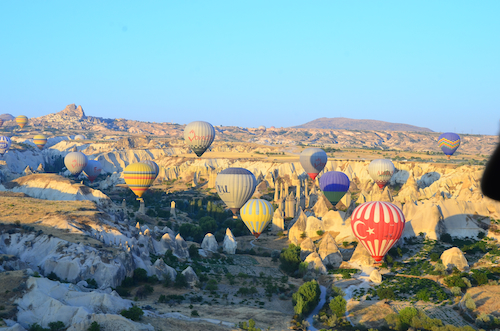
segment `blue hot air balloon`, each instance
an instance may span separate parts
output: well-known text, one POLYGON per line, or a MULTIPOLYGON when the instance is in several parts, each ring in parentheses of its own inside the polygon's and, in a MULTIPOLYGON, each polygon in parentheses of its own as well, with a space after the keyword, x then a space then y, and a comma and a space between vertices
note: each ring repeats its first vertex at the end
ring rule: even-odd
POLYGON ((319 180, 320 188, 323 192, 328 200, 335 206, 339 202, 349 189, 350 181, 348 177, 345 173, 336 171, 330 171, 323 174, 319 180))
POLYGON ((438 139, 438 143, 444 154, 448 156, 449 159, 451 155, 453 155, 460 145, 460 136, 457 134, 451 132, 447 132, 442 134, 441 134, 438 139))

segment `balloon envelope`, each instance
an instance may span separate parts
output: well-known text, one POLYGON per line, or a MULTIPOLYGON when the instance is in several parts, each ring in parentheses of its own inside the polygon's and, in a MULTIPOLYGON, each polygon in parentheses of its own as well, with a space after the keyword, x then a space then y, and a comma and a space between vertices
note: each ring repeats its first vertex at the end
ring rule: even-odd
POLYGON ((155 179, 156 179, 159 173, 159 167, 156 162, 155 162, 151 160, 147 160, 145 161, 141 161, 141 162, 150 166, 155 172, 155 179))
POLYGON ((140 198, 141 198, 143 194, 152 184, 154 182, 155 176, 154 170, 148 165, 144 163, 134 163, 129 165, 124 169, 123 173, 125 182, 132 191, 140 198))
POLYGON ((342 198, 349 189, 350 181, 348 177, 345 173, 336 171, 330 171, 323 174, 319 180, 320 188, 323 192, 328 200, 335 206, 342 198))
POLYGON ((253 234, 257 239, 270 222, 273 216, 274 211, 273 207, 269 201, 261 199, 249 199, 243 206, 240 211, 241 218, 252 234, 253 234))
POLYGON ((255 190, 257 183, 255 176, 249 170, 242 168, 227 168, 219 173, 216 178, 216 189, 219 196, 232 211, 235 216, 243 205, 251 198, 255 190))
POLYGON ((301 152, 300 158, 300 162, 302 166, 311 179, 314 180, 319 173, 323 170, 327 162, 328 157, 326 153, 323 149, 317 148, 308 148, 301 152))
POLYGON ((102 170, 102 167, 100 162, 96 160, 89 160, 84 170, 85 175, 87 176, 91 183, 98 177, 102 170))
POLYGON ((20 127, 21 128, 22 128, 27 124, 28 120, 28 118, 24 115, 21 115, 17 116, 15 120, 16 120, 16 122, 20 127))
POLYGON ((351 218, 351 225, 353 233, 359 240, 375 260, 375 261, 380 262, 389 250, 400 238, 403 232, 405 224, 405 219, 401 210, 392 203, 376 201, 361 203, 353 212, 351 218))
POLYGON ((76 135, 75 134, 74 140, 84 140, 87 138, 83 135, 80 134, 76 135))
POLYGON ((449 132, 440 135, 438 139, 438 143, 444 154, 448 156, 448 158, 452 155, 453 155, 460 145, 460 136, 457 134, 449 132))
POLYGON ((213 127, 210 123, 202 121, 196 121, 188 124, 184 130, 184 139, 187 146, 199 157, 201 156, 212 143, 214 139, 215 135, 215 131, 213 127))
POLYGON ((266 127, 262 125, 258 127, 258 130, 262 133, 264 133, 266 131, 266 127))
POLYGON ((44 149, 43 148, 47 142, 47 138, 45 135, 41 134, 42 135, 36 135, 33 137, 33 141, 36 146, 40 149, 44 149))
POLYGON ((7 152, 11 145, 11 139, 7 136, 0 136, 0 155, 2 155, 2 156, 7 152))
POLYGON ((81 152, 69 152, 64 159, 64 163, 66 167, 73 175, 77 176, 83 171, 86 166, 88 162, 88 159, 86 155, 81 152))
POLYGON ((394 173, 395 169, 394 165, 391 160, 385 159, 375 159, 369 164, 368 169, 368 173, 379 187, 379 188, 383 188, 384 184, 385 186, 394 173))

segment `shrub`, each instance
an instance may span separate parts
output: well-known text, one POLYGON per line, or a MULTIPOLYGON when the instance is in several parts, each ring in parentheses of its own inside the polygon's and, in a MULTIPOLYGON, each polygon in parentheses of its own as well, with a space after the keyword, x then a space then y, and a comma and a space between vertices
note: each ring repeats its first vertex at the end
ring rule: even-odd
POLYGON ((191 316, 199 317, 197 316, 199 316, 199 312, 198 314, 197 310, 192 310, 191 312, 191 316))
POLYGON ((346 300, 341 296, 339 295, 334 298, 330 300, 329 306, 333 313, 339 318, 340 318, 345 315, 346 311, 346 300))
POLYGON ((318 236, 322 236, 325 232, 323 230, 319 230, 316 232, 318 236))
POLYGON ((87 330, 90 331, 100 331, 101 329, 100 325, 95 321, 94 321, 87 330))
POLYGON ((447 243, 452 243, 453 241, 453 240, 450 234, 449 233, 445 233, 440 236, 440 240, 447 243))
POLYGON ((280 255, 280 263, 281 261, 280 267, 283 271, 292 276, 298 269, 301 262, 300 255, 300 247, 293 244, 290 244, 288 248, 284 249, 280 255))
POLYGON ((388 288, 379 288, 378 290, 377 288, 377 293, 378 297, 382 300, 384 299, 393 300, 395 299, 395 295, 392 289, 388 288))
POLYGON ((119 313, 123 316, 134 321, 139 321, 143 315, 144 313, 142 309, 136 306, 133 306, 127 310, 123 310, 119 313))
POLYGON ((465 305, 467 309, 472 310, 476 309, 476 305, 473 299, 471 298, 467 298, 469 299, 465 300, 465 305))
POLYGON ((206 290, 213 292, 217 290, 218 290, 218 284, 216 280, 214 279, 210 279, 207 284, 206 286, 206 290))
POLYGON ((194 244, 191 244, 189 247, 188 251, 191 258, 195 259, 200 257, 198 249, 194 244))
POLYGON ((58 321, 56 322, 52 322, 48 323, 48 325, 50 329, 50 331, 60 331, 66 328, 65 327, 64 323, 62 321, 58 321))
POLYGON ((141 268, 138 268, 134 270, 133 275, 133 280, 137 282, 146 282, 148 279, 147 272, 146 270, 141 268))
POLYGON ((186 277, 182 273, 178 272, 176 276, 174 286, 178 288, 184 288, 188 285, 186 277))
POLYGON ((430 258, 432 262, 436 262, 440 259, 440 255, 437 253, 435 252, 430 254, 430 258))

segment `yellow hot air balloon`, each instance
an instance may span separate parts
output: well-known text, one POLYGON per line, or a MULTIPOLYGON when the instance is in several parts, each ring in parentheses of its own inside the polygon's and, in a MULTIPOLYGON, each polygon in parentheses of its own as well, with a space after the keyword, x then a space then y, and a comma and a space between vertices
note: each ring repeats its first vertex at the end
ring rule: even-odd
POLYGON ((149 165, 142 163, 134 163, 129 165, 125 168, 123 173, 125 182, 132 191, 137 195, 140 201, 144 192, 151 186, 154 181, 155 177, 155 171, 149 165))
POLYGON ((45 135, 41 134, 42 135, 36 135, 33 137, 33 141, 36 146, 40 149, 44 149, 43 148, 47 142, 47 138, 45 135))
POLYGON ((27 123, 28 122, 28 118, 24 115, 20 115, 16 117, 16 123, 20 126, 21 130, 27 123))
POLYGON ((274 211, 273 207, 269 201, 261 199, 252 199, 247 201, 245 205, 240 209, 240 214, 242 219, 245 224, 257 239, 267 226, 271 220, 273 216, 274 211))

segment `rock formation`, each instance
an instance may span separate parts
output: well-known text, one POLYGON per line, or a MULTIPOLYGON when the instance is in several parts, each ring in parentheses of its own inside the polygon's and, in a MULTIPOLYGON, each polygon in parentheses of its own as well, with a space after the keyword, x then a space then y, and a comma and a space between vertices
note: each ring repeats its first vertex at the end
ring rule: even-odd
POLYGON ((357 264, 361 266, 372 266, 375 262, 375 261, 371 256, 371 255, 361 243, 358 243, 349 262, 349 263, 353 263, 357 264))
POLYGON ((305 260, 304 262, 308 263, 308 269, 312 269, 315 270, 321 274, 326 274, 327 270, 320 257, 317 252, 312 252, 314 253, 309 254, 305 260))
POLYGON ((198 277, 195 272, 191 266, 188 266, 182 273, 186 278, 186 280, 188 284, 191 288, 193 288, 199 280, 198 277))
POLYGON ((311 238, 307 237, 300 245, 301 248, 300 257, 301 260, 304 261, 306 257, 310 254, 314 252, 316 252, 316 247, 314 243, 311 238))
POLYGON ((334 268, 338 268, 341 264, 343 259, 338 247, 334 239, 330 234, 331 233, 326 233, 323 237, 320 243, 318 252, 323 261, 323 264, 332 266, 334 268))
POLYGON ((223 243, 223 251, 228 254, 235 254, 237 247, 237 243, 230 229, 228 228, 227 228, 223 243))
POLYGON ((442 261, 444 266, 449 269, 456 267, 460 270, 462 271, 469 267, 468 262, 465 257, 462 251, 457 247, 452 247, 442 253, 441 258, 442 261))
POLYGON ((204 238, 201 244, 201 248, 206 251, 215 252, 217 252, 218 246, 215 236, 212 235, 214 234, 208 233, 207 233, 204 238))

